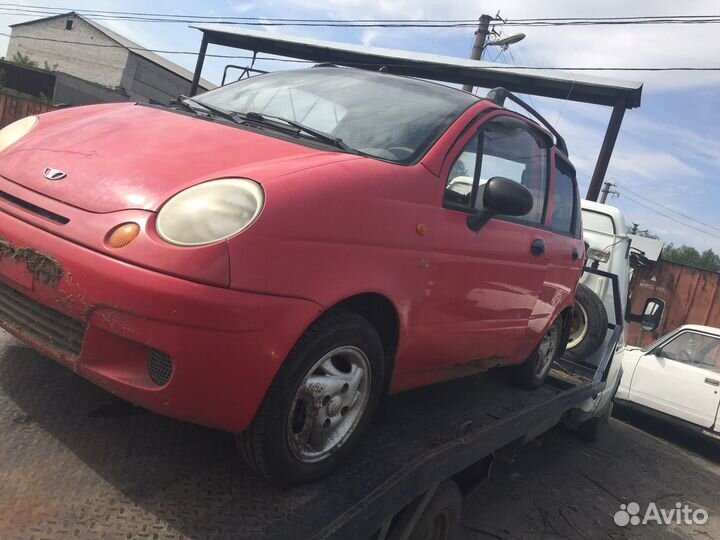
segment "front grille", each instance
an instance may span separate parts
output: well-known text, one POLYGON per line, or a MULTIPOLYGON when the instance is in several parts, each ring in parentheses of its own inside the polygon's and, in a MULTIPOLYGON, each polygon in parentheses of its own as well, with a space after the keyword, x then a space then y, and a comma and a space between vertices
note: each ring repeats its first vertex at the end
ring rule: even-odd
POLYGON ((148 370, 152 381, 159 386, 165 386, 169 381, 173 372, 173 363, 170 356, 160 351, 153 349, 150 353, 148 363, 148 370))
POLYGON ((19 292, 0 282, 0 321, 8 327, 17 333, 41 344, 65 357, 76 358, 80 355, 82 348, 86 329, 86 325, 39 303, 19 292))

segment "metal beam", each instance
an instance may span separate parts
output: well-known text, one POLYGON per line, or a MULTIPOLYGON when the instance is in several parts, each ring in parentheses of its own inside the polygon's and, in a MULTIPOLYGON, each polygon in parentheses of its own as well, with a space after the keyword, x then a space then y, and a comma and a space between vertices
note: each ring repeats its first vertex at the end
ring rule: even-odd
POLYGON ((619 96, 615 103, 596 164, 588 191, 586 196, 586 200, 597 201, 603 184, 610 160, 624 116, 627 104, 625 96, 619 96))
POLYGON ((192 83, 189 95, 192 96, 196 95, 198 89, 202 71, 207 51, 209 40, 207 34, 203 34, 203 37, 197 61, 195 69, 192 83))
POLYGON ((405 51, 387 49, 265 33, 226 25, 200 25, 192 27, 201 30, 206 38, 213 44, 313 62, 333 64, 375 70, 384 66, 389 73, 458 84, 464 84, 486 88, 503 87, 513 92, 609 106, 613 106, 619 96, 624 96, 627 108, 639 107, 643 84, 634 82, 610 80, 580 73, 572 73, 559 70, 523 69, 481 61, 405 51))

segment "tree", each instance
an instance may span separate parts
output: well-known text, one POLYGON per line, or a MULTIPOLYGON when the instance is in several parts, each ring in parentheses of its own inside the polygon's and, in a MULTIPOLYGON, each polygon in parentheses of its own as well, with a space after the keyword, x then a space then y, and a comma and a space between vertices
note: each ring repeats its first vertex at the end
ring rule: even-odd
POLYGON ((30 67, 38 68, 39 64, 35 61, 30 58, 29 55, 24 55, 19 51, 17 51, 14 56, 10 60, 10 62, 30 67))
POLYGON ((673 262, 712 271, 720 272, 720 256, 711 249, 706 250, 701 253, 693 247, 685 245, 676 248, 671 242, 663 248, 662 255, 662 259, 673 262))

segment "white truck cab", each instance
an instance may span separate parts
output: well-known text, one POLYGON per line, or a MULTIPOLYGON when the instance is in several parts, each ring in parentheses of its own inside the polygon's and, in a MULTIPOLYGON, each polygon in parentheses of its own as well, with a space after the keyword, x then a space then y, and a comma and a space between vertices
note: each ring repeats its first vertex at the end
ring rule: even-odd
MULTIPOLYGON (((624 325, 624 320, 616 321, 614 295, 610 279, 586 272, 582 277, 577 291, 573 325, 565 357, 575 362, 597 367, 601 360, 602 345, 609 338, 608 323, 624 325)), ((587 251, 587 266, 617 275, 623 316, 627 306, 630 274, 630 239, 627 234, 625 220, 620 210, 610 205, 581 200, 583 233, 587 251)), ((581 423, 587 423, 596 429, 609 417, 612 410, 612 400, 621 381, 625 341, 624 330, 615 351, 615 355, 609 371, 605 390, 592 399, 584 403, 574 414, 573 421, 581 423)), ((594 439, 598 436, 594 432, 588 437, 594 439)))

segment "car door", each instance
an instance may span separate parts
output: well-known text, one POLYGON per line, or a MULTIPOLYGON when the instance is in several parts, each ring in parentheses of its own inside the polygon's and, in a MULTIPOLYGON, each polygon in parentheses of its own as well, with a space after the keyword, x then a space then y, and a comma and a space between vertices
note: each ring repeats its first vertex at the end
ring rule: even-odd
POLYGON ((518 352, 535 346, 540 336, 529 336, 528 324, 543 286, 547 262, 545 253, 532 253, 533 242, 547 242, 550 233, 542 226, 546 202, 549 142, 529 124, 515 117, 495 115, 462 135, 447 155, 441 174, 444 189, 431 235, 435 253, 429 267, 431 276, 421 316, 427 337, 417 342, 419 357, 437 367, 457 368, 474 360, 488 361, 488 365, 516 361, 518 352), (477 233, 467 226, 467 216, 482 206, 482 186, 495 175, 531 185, 535 202, 531 213, 521 219, 498 216, 492 219, 477 233))
POLYGON ((720 405, 720 337, 704 333, 687 330, 680 332, 669 340, 661 344, 640 358, 635 369, 630 386, 629 397, 631 401, 703 427, 712 428, 720 405))
POLYGON ((551 195, 549 206, 549 224, 553 233, 548 246, 548 267, 545 286, 541 296, 541 306, 551 314, 556 313, 558 304, 562 303, 572 294, 581 274, 583 260, 584 246, 581 238, 582 232, 581 211, 575 171, 572 165, 558 152, 554 152, 553 175, 550 186, 551 195))

